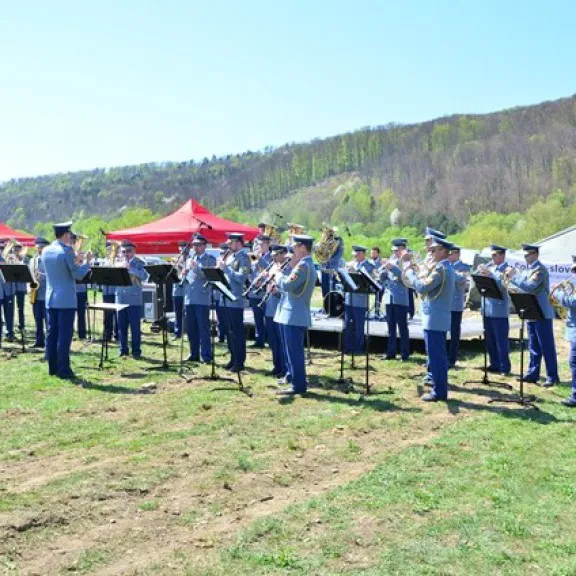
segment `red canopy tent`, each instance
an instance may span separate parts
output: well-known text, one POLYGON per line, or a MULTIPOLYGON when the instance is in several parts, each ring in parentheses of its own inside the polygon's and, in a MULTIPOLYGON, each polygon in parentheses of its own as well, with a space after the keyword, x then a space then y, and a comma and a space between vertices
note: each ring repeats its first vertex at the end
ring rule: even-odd
POLYGON ((26 233, 18 232, 0 221, 0 239, 14 239, 21 243, 22 245, 27 246, 35 246, 35 237, 26 233))
POLYGON ((178 241, 189 241, 192 235, 197 232, 205 236, 209 244, 215 245, 227 241, 226 232, 243 232, 247 241, 253 240, 259 233, 258 228, 244 225, 218 217, 194 200, 188 200, 182 207, 172 214, 156 221, 138 227, 110 232, 106 234, 107 240, 131 240, 136 246, 138 253, 165 255, 179 253, 178 241))

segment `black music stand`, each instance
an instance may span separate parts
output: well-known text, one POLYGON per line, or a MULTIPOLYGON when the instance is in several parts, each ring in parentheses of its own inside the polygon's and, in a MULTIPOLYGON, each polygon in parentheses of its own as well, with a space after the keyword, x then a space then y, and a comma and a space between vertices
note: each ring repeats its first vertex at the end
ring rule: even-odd
MULTIPOLYGON (((132 282, 127 268, 107 267, 98 266, 96 267, 91 267, 90 271, 85 278, 90 280, 94 284, 102 286, 131 286, 132 282)), ((103 310, 103 316, 101 350, 99 368, 103 370, 103 364, 104 360, 108 360, 108 341, 105 333, 106 319, 108 315, 123 309, 128 305, 122 305, 110 304, 106 306, 103 304, 88 304, 88 310, 103 310)))
MULTIPOLYGON (((149 282, 153 283, 160 287, 160 291, 157 290, 157 310, 162 309, 162 316, 159 321, 162 335, 163 361, 161 366, 148 369, 151 370, 169 370, 169 366, 167 358, 168 339, 167 318, 167 305, 166 307, 167 300, 166 287, 168 283, 179 282, 179 278, 175 269, 171 264, 165 264, 147 265, 143 267, 149 275, 149 282)), ((180 375, 182 376, 182 361, 180 375)))
MULTIPOLYGON (((30 284, 36 282, 32 277, 29 267, 24 264, 14 264, 0 263, 0 271, 4 277, 5 282, 9 283, 13 282, 18 283, 25 283, 30 284)), ((24 328, 20 328, 21 344, 21 351, 26 353, 24 328)))
POLYGON ((544 319, 544 314, 538 302, 537 298, 534 294, 516 293, 510 293, 510 297, 518 314, 521 319, 520 340, 521 351, 520 366, 520 387, 518 396, 504 397, 491 399, 488 403, 497 402, 517 403, 525 407, 529 407, 538 410, 534 403, 537 398, 533 395, 524 396, 524 335, 525 323, 527 320, 536 321, 544 319))
POLYGON ((466 381, 462 384, 474 384, 495 385, 509 389, 513 389, 509 384, 490 381, 488 374, 488 368, 487 359, 488 353, 486 335, 486 319, 485 310, 486 298, 491 298, 497 300, 503 300, 503 295, 494 278, 488 276, 473 274, 471 277, 474 281, 476 287, 481 295, 482 325, 483 351, 483 369, 484 374, 481 380, 476 381, 472 380, 466 381))
POLYGON ((365 347, 365 383, 366 395, 370 394, 369 373, 369 355, 370 333, 370 328, 369 299, 371 294, 376 294, 382 287, 363 269, 358 270, 360 271, 350 273, 350 275, 358 287, 356 291, 357 294, 366 294, 368 302, 365 315, 365 335, 364 339, 365 347))
MULTIPOLYGON (((346 316, 344 312, 342 315, 342 325, 340 333, 340 376, 337 382, 341 384, 351 385, 352 378, 344 379, 344 344, 346 325, 346 316)), ((337 274, 342 285, 345 293, 352 293, 356 291, 358 286, 357 285, 352 278, 349 272, 344 268, 338 268, 337 274)), ((354 356, 352 352, 352 366, 353 368, 354 356)))
MULTIPOLYGON (((215 353, 215 345, 216 331, 212 329, 211 323, 215 313, 215 303, 214 294, 216 290, 224 296, 223 303, 225 308, 227 299, 232 302, 237 301, 238 298, 231 292, 230 285, 223 271, 218 267, 203 267, 202 270, 206 279, 205 285, 211 286, 212 290, 211 295, 210 320, 211 348, 212 355, 211 372, 209 379, 214 380, 222 380, 233 381, 233 379, 222 377, 216 374, 215 353)), ((250 393, 243 387, 241 372, 237 371, 238 386, 240 391, 246 393, 250 393)), ((229 321, 227 321, 227 336, 234 347, 234 338, 229 321)))

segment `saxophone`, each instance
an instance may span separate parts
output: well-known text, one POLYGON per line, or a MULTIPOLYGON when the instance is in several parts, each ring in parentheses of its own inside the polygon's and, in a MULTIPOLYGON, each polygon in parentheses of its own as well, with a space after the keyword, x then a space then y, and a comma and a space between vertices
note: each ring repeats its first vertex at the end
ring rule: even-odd
POLYGON ((36 255, 32 261, 32 275, 33 281, 30 285, 30 289, 29 298, 30 304, 34 305, 37 301, 39 287, 40 283, 39 260, 40 256, 36 255))

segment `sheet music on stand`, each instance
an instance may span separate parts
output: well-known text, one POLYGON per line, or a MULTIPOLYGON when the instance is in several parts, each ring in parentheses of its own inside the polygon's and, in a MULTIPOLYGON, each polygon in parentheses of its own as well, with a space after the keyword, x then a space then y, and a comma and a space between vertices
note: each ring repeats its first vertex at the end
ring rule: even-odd
POLYGON ((362 275, 364 282, 369 285, 373 293, 380 292, 383 288, 364 268, 360 268, 358 272, 362 275))
POLYGON ((229 300, 233 302, 237 301, 237 298, 231 291, 229 283, 224 273, 220 268, 214 267, 203 267, 202 270, 206 278, 206 282, 215 287, 229 300))
POLYGON ((347 270, 343 267, 336 269, 340 277, 341 281, 344 286, 345 291, 350 292, 355 292, 358 288, 358 286, 347 270))

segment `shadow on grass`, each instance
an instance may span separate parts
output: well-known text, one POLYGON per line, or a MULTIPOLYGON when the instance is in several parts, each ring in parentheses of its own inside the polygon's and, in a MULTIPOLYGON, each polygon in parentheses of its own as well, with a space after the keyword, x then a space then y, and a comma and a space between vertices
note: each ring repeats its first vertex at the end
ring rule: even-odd
POLYGON ((150 390, 132 388, 116 385, 109 385, 96 383, 82 378, 76 378, 73 382, 74 384, 87 390, 94 390, 107 393, 115 394, 138 395, 150 394, 150 390))
MULTIPOLYGON (((313 391, 308 391, 303 397, 308 399, 335 404, 343 404, 348 406, 361 407, 366 407, 379 412, 397 412, 418 413, 422 410, 418 408, 403 408, 389 401, 376 398, 373 398, 373 395, 356 398, 320 394, 313 391)), ((292 396, 288 396, 279 398, 279 404, 290 404, 296 399, 292 396)))
MULTIPOLYGON (((458 415, 462 409, 473 411, 480 411, 497 414, 506 418, 518 419, 532 422, 537 424, 546 425, 555 423, 570 422, 571 420, 560 419, 549 413, 541 410, 541 408, 533 409, 525 407, 511 408, 509 404, 500 405, 494 404, 481 404, 468 401, 456 400, 448 400, 447 405, 449 412, 454 415, 458 415)), ((508 395, 496 394, 493 399, 503 398, 508 399, 517 397, 517 395, 508 395)))

